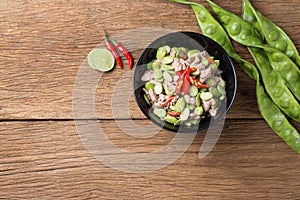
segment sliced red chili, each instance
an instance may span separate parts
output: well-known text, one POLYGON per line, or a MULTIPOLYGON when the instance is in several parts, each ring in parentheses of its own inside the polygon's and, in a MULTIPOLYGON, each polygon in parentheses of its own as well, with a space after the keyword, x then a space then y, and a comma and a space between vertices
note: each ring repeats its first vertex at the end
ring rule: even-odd
POLYGON ((173 117, 181 115, 181 112, 167 112, 167 114, 173 117))
POLYGON ((186 76, 183 81, 182 92, 184 94, 188 94, 190 86, 190 84, 189 77, 191 76, 187 75, 186 76))
POLYGON ((179 70, 181 71, 176 71, 177 76, 178 75, 182 75, 185 71, 186 70, 179 70))
POLYGON ((172 101, 176 98, 176 96, 172 96, 168 98, 165 102, 160 105, 164 106, 167 106, 169 102, 170 103, 172 101))
POLYGON ((194 72, 197 71, 197 68, 193 67, 191 69, 190 67, 190 72, 194 72))
POLYGON ((210 64, 214 64, 215 63, 213 59, 212 59, 208 56, 204 57, 207 59, 210 64))
POLYGON ((200 82, 200 81, 192 77, 189 77, 189 81, 190 83, 198 88, 208 88, 209 86, 200 82))

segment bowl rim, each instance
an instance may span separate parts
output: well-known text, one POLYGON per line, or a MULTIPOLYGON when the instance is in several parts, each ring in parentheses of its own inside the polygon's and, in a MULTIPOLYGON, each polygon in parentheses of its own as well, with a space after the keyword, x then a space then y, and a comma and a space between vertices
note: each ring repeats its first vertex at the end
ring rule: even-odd
MULTIPOLYGON (((178 133, 182 133, 197 132, 197 133, 202 130, 207 130, 210 126, 214 126, 217 123, 222 119, 224 118, 231 108, 235 100, 237 91, 238 84, 236 71, 234 65, 234 63, 231 57, 221 45, 212 39, 205 35, 201 33, 198 33, 190 31, 175 31, 161 36, 157 38, 147 45, 147 46, 140 54, 135 65, 135 66, 132 79, 132 83, 133 91, 136 103, 140 109, 146 117, 149 120, 161 128, 174 132, 178 133), (143 109, 135 90, 136 90, 135 85, 135 76, 137 72, 137 67, 146 51, 151 48, 155 43, 165 37, 167 37, 171 35, 175 35, 176 34, 183 34, 190 37, 192 35, 199 37, 205 40, 208 40, 216 45, 221 51, 223 55, 225 55, 229 62, 233 73, 233 80, 234 86, 233 91, 232 98, 231 102, 227 105, 226 106, 226 110, 222 113, 218 119, 219 120, 212 120, 209 122, 209 126, 206 128, 201 128, 200 124, 196 126, 197 128, 194 129, 190 128, 183 128, 180 132, 173 129, 167 127, 159 123, 152 119, 148 113, 143 109)), ((163 122, 166 123, 168 122, 163 122)))

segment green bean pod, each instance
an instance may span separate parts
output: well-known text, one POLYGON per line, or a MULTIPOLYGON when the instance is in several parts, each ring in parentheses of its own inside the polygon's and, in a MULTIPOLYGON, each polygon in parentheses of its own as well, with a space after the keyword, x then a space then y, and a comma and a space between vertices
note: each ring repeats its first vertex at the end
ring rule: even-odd
MULTIPOLYGON (((300 155, 300 137, 298 132, 289 122, 285 116, 281 111, 266 93, 262 85, 260 84, 259 73, 254 66, 250 64, 251 65, 239 65, 247 74, 253 74, 250 77, 256 80, 256 93, 259 110, 262 116, 268 124, 274 131, 277 135, 283 139, 290 147, 292 149, 300 155)), ((222 12, 215 11, 218 15, 222 12)), ((226 15, 230 18, 232 15, 226 15)), ((256 31, 253 31, 254 34, 257 34, 256 31)), ((207 1, 211 4, 213 2, 207 1)), ((258 36, 254 38, 260 38, 258 36)))
POLYGON ((295 46, 293 42, 285 32, 271 20, 268 18, 264 16, 253 7, 249 0, 243 0, 243 19, 247 21, 251 24, 252 24, 255 29, 261 33, 266 40, 266 41, 268 45, 281 51, 287 55, 290 58, 300 67, 300 57, 296 47, 295 46))
POLYGON ((231 38, 235 41, 243 45, 247 46, 260 48, 264 49, 267 54, 272 67, 286 82, 287 85, 293 93, 300 102, 300 71, 297 66, 290 58, 280 51, 267 45, 263 44, 261 39, 259 35, 252 25, 242 19, 238 16, 222 8, 209 0, 206 0, 209 4, 217 16, 223 26, 231 38))
POLYGON ((300 101, 300 71, 296 64, 287 56, 283 53, 273 48, 267 48, 265 47, 264 49, 268 56, 270 63, 272 67, 285 81, 287 85, 293 93, 296 98, 300 101))
POLYGON ((249 62, 241 58, 241 56, 236 53, 232 45, 229 37, 226 32, 222 26, 211 14, 205 7, 200 4, 194 2, 190 2, 186 0, 170 0, 177 3, 179 3, 186 4, 191 6, 194 12, 198 22, 200 28, 203 34, 204 35, 211 38, 212 39, 222 46, 226 51, 232 58, 246 69, 248 70, 244 71, 253 79, 257 79, 256 74, 252 70, 254 66, 249 62))
POLYGON ((295 128, 291 125, 284 115, 280 110, 272 101, 267 95, 264 90, 263 86, 258 83, 256 87, 256 93, 258 105, 261 114, 271 128, 275 131, 277 135, 283 139, 290 147, 292 149, 299 154, 300 154, 300 138, 299 134, 295 128))
POLYGON ((256 31, 254 27, 247 22, 243 20, 238 16, 222 8, 213 2, 209 0, 206 0, 209 4, 213 11, 216 15, 218 19, 221 23, 231 38, 237 42, 241 44, 246 46, 261 45, 263 44, 262 39, 258 32, 256 31))
POLYGON ((170 0, 177 3, 179 3, 186 4, 191 6, 194 12, 198 22, 200 28, 203 34, 209 37, 215 41, 219 44, 226 50, 228 54, 232 54, 236 53, 232 45, 228 36, 223 28, 219 23, 211 14, 205 7, 200 4, 194 2, 190 2, 186 0, 170 0))
MULTIPOLYGON (((255 77, 257 77, 256 82, 256 94, 258 107, 261 114, 267 123, 278 136, 293 150, 299 154, 300 154, 300 136, 298 132, 290 123, 285 116, 272 100, 270 98, 265 91, 263 87, 260 82, 258 70, 253 66, 255 68, 251 69, 252 73, 256 73, 255 77)), ((245 71, 249 70, 248 69, 248 68, 245 69, 242 65, 241 68, 245 71)))
POLYGON ((251 24, 256 30, 260 35, 262 37, 264 37, 264 34, 260 24, 257 19, 254 13, 250 3, 248 0, 242 0, 242 16, 243 20, 251 24))
POLYGON ((252 47, 248 47, 249 50, 256 63, 257 67, 261 74, 262 80, 266 89, 267 92, 273 101, 285 114, 293 119, 298 122, 300 122, 300 106, 299 104, 290 91, 286 85, 284 80, 275 72, 270 64, 267 56, 265 52, 261 49, 252 47))

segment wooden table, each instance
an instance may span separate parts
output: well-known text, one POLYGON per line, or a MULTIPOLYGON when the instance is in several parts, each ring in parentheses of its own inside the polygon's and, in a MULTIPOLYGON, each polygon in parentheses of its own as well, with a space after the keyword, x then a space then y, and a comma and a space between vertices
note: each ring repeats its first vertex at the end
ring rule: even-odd
MULTIPOLYGON (((137 38, 131 31, 142 30, 149 31, 149 26, 154 30, 191 31, 200 32, 194 13, 190 7, 165 0, 147 0, 115 1, 103 0, 57 1, 53 0, 17 1, 1 0, 0 7, 0 138, 0 198, 7 199, 299 199, 300 190, 300 159, 268 126, 259 113, 257 108, 254 82, 243 73, 237 64, 236 68, 238 79, 238 88, 235 102, 227 116, 224 128, 217 144, 205 158, 199 159, 198 153, 206 132, 200 131, 187 149, 177 160, 162 168, 163 164, 155 161, 149 166, 158 166, 158 169, 143 173, 136 173, 132 170, 135 166, 135 160, 114 160, 128 167, 129 172, 124 172, 101 161, 85 144, 85 139, 79 133, 83 125, 88 131, 91 124, 100 126, 110 142, 120 149, 133 153, 150 153, 161 149, 171 141, 175 134, 164 130, 149 138, 139 138, 128 135, 117 125, 128 122, 133 122, 140 126, 150 126, 148 121, 138 108, 132 96, 119 96, 117 103, 128 107, 129 98, 130 118, 115 117, 112 107, 112 93, 117 87, 118 80, 128 85, 131 91, 131 73, 125 59, 123 71, 116 67, 112 72, 103 74, 89 68, 86 63, 87 54, 94 48, 103 45, 103 36, 101 28, 105 28, 109 35, 119 39, 129 48, 136 62, 144 44, 149 44, 151 38, 137 38), (90 108, 94 108, 95 113, 75 110, 74 101, 90 108), (95 92, 94 98, 84 101, 84 91, 95 92), (79 78, 81 72, 86 73, 84 77, 79 78), (79 86, 82 94, 76 93, 79 86), (80 85, 76 85, 78 80, 82 81, 80 85)), ((300 3, 296 0, 253 0, 254 6, 284 29, 300 50, 300 3)), ((241 13, 241 1, 217 0, 215 2, 237 14, 241 13)), ((244 47, 234 44, 244 58, 251 60, 250 56, 244 47)), ((101 155, 115 159, 115 153, 109 146, 101 155)), ((183 141, 176 144, 179 149, 184 145, 183 141)), ((300 132, 300 124, 292 123, 300 132)))

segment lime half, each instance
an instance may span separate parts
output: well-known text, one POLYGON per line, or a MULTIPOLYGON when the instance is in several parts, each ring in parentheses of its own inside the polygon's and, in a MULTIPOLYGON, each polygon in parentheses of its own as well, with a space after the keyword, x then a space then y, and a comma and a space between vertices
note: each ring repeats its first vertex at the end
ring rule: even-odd
POLYGON ((114 67, 115 61, 113 54, 108 50, 103 48, 95 48, 97 49, 93 49, 88 55, 88 62, 90 66, 91 67, 100 71, 105 72, 109 71, 114 67))

